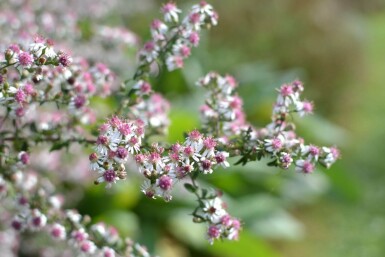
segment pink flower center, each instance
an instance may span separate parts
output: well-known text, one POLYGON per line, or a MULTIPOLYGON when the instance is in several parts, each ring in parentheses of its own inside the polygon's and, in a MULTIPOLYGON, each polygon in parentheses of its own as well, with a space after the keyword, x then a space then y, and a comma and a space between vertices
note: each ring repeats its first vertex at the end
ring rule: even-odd
POLYGON ((74 100, 74 104, 77 109, 79 109, 85 105, 86 101, 86 97, 83 95, 80 95, 76 96, 74 100))
POLYGON ((293 87, 289 85, 283 85, 280 90, 280 94, 285 97, 289 96, 289 95, 293 94, 293 87))
POLYGON ((163 176, 159 178, 159 186, 161 189, 166 191, 167 190, 171 189, 172 185, 172 180, 169 176, 163 175, 163 176))
POLYGON ((319 148, 314 146, 310 146, 309 151, 309 153, 313 156, 318 156, 319 154, 319 148))
POLYGON ((119 147, 116 152, 116 156, 121 159, 125 159, 128 155, 128 153, 127 149, 126 149, 123 147, 119 147))
POLYGON ((313 172, 314 168, 314 165, 311 163, 307 161, 305 162, 304 163, 302 169, 304 173, 309 173, 313 172))
POLYGON ((208 236, 211 238, 219 238, 220 234, 220 231, 218 227, 214 226, 210 226, 208 230, 208 236))
POLYGON ((23 66, 28 66, 32 64, 33 62, 33 56, 31 55, 27 52, 22 52, 24 53, 20 53, 18 59, 19 59, 19 63, 23 66))
POLYGON ((206 138, 203 143, 206 149, 212 149, 217 145, 216 141, 212 138, 206 138))
POLYGON ((205 170, 209 170, 210 169, 212 165, 211 161, 207 160, 204 160, 200 163, 202 164, 202 168, 205 170))
POLYGON ((219 163, 223 163, 226 159, 226 158, 222 153, 218 153, 215 157, 216 162, 219 164, 219 163))
POLYGON ((280 139, 276 138, 275 137, 272 141, 272 145, 273 149, 278 150, 282 147, 282 143, 280 139))
POLYGON ((115 181, 116 175, 115 171, 113 170, 107 170, 103 175, 104 180, 109 183, 111 183, 115 181))
POLYGON ((16 92, 14 97, 15 99, 18 103, 22 103, 26 101, 26 96, 23 90, 19 89, 18 90, 17 92, 16 92))

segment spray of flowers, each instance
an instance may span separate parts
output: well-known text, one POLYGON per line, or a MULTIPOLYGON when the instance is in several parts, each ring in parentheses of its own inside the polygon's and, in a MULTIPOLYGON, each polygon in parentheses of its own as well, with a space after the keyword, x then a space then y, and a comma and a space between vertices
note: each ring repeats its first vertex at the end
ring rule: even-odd
MULTIPOLYGON (((171 144, 149 140, 152 136, 166 134, 169 124, 168 113, 171 105, 163 96, 153 91, 150 82, 152 76, 164 67, 169 71, 183 68, 184 60, 191 55, 192 48, 199 45, 201 30, 217 25, 218 15, 210 4, 203 1, 195 5, 182 18, 182 11, 172 2, 164 4, 161 9, 164 18, 154 20, 151 24, 151 38, 139 51, 137 69, 133 77, 117 87, 116 76, 105 64, 90 62, 83 58, 73 57, 65 51, 57 50, 53 41, 42 37, 34 37, 16 44, 0 45, 4 50, 0 58, 0 202, 5 208, 0 211, 2 235, 17 245, 17 233, 22 235, 24 231, 46 233, 54 240, 66 242, 73 251, 94 256, 150 256, 145 247, 119 235, 116 229, 101 223, 92 224, 89 216, 80 214, 75 210, 63 209, 64 198, 57 191, 57 187, 44 174, 33 171, 33 156, 36 147, 41 144, 53 151, 68 149, 73 145, 94 146, 89 156, 89 169, 95 173, 95 184, 105 184, 108 189, 119 181, 127 179, 127 165, 134 165, 143 178, 142 192, 149 198, 162 198, 167 202, 172 200, 174 186, 178 183, 183 183, 186 190, 195 196, 198 204, 192 213, 194 222, 206 224, 207 230, 207 239, 211 243, 218 239, 237 240, 243 223, 237 218, 231 216, 219 190, 205 189, 198 183, 199 177, 211 174, 222 168, 268 158, 270 166, 288 169, 293 165, 297 171, 305 174, 312 173, 318 164, 328 168, 340 157, 337 147, 321 147, 306 143, 296 133, 291 115, 296 113, 301 117, 313 113, 313 104, 301 98, 304 88, 299 80, 280 86, 272 114, 272 122, 263 128, 256 128, 247 122, 241 97, 236 93, 237 81, 230 75, 222 76, 212 71, 198 80, 197 85, 208 92, 200 110, 202 127, 186 133, 185 141, 171 144), (117 111, 102 122, 89 103, 95 97, 104 97, 115 94, 118 104, 117 111), (98 124, 100 128, 92 133, 84 127, 98 124), (230 156, 237 162, 229 161, 230 156)), ((100 34, 111 39, 127 42, 136 41, 131 33, 101 26, 100 34)))

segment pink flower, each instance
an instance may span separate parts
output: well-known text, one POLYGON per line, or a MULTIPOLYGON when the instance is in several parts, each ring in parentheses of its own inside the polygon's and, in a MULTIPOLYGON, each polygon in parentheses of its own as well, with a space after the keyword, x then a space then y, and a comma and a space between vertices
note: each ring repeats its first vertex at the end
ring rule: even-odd
POLYGON ((164 15, 164 20, 167 22, 178 22, 178 13, 181 13, 181 10, 177 8, 176 4, 171 2, 164 4, 161 10, 161 11, 164 15))
POLYGON ((53 239, 58 240, 64 240, 66 237, 66 232, 65 227, 60 224, 56 223, 51 226, 50 233, 53 239))
POLYGON ((18 62, 19 62, 21 66, 25 67, 29 67, 33 64, 34 60, 33 55, 29 54, 31 53, 25 52, 23 52, 18 55, 18 62))

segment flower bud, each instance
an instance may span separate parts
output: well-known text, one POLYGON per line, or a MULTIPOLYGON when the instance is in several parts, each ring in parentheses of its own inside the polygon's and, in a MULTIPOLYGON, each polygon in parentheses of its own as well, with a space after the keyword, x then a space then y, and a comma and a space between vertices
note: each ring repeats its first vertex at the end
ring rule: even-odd
POLYGON ((13 52, 9 49, 8 48, 5 52, 5 58, 8 63, 11 59, 13 55, 13 52))
POLYGON ((44 57, 40 57, 38 60, 38 61, 40 65, 44 65, 46 63, 47 59, 44 57))

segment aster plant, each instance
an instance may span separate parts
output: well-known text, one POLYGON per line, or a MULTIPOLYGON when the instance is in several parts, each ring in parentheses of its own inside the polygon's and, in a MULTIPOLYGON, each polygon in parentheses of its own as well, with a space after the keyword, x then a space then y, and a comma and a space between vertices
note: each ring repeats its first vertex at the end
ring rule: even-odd
MULTIPOLYGON (((119 80, 107 65, 71 55, 68 51, 58 50, 53 41, 40 36, 27 38, 17 43, 1 45, 4 50, 0 58, 0 191, 2 235, 9 238, 16 246, 18 238, 26 233, 47 233, 53 240, 64 241, 77 253, 95 256, 150 256, 146 248, 128 238, 120 237, 116 229, 101 223, 92 223, 89 216, 63 208, 64 200, 56 189, 56 185, 43 173, 35 173, 30 169, 34 150, 42 146, 54 151, 77 145, 92 147, 89 157, 89 170, 95 173, 95 185, 104 184, 108 189, 130 176, 127 167, 132 167, 143 176, 142 192, 149 198, 161 198, 168 202, 172 200, 174 186, 182 182, 186 190, 196 197, 197 205, 191 213, 194 223, 204 223, 207 228, 206 237, 211 244, 218 239, 237 240, 243 224, 241 220, 231 215, 220 191, 203 187, 199 183, 199 178, 231 165, 242 165, 263 159, 269 159, 268 165, 286 169, 293 167, 300 173, 310 174, 318 164, 328 168, 340 157, 337 147, 321 147, 306 143, 296 133, 291 115, 305 116, 313 113, 313 103, 302 99, 304 88, 302 81, 294 81, 281 86, 272 112, 271 123, 260 129, 247 122, 242 100, 236 91, 238 84, 234 77, 211 72, 196 81, 196 86, 206 90, 204 105, 200 107, 201 127, 186 133, 184 142, 154 142, 154 136, 165 135, 168 129, 170 104, 163 96, 152 89, 151 82, 158 72, 182 69, 193 48, 199 45, 201 31, 217 25, 218 15, 211 5, 203 1, 193 6, 183 17, 181 10, 172 2, 164 4, 161 9, 163 19, 155 19, 151 24, 151 37, 138 52, 138 65, 133 77, 118 85, 119 80), (112 94, 118 102, 118 108, 103 123, 89 104, 94 97, 105 97, 112 94), (91 133, 86 129, 93 124, 98 124, 99 128, 96 133, 91 133)), ((98 31, 111 39, 119 39, 118 33, 125 43, 132 35, 113 28, 100 27, 98 31)))

